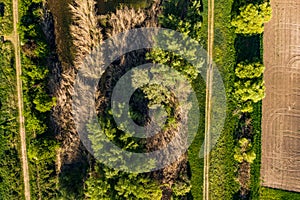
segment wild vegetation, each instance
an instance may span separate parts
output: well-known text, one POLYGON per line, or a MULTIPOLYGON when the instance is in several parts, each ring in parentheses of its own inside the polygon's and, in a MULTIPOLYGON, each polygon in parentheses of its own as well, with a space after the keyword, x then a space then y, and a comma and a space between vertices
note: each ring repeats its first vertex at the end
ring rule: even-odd
MULTIPOLYGON (((207 0, 197 0, 185 1, 181 0, 155 1, 151 5, 137 4, 140 8, 123 5, 107 13, 99 13, 94 0, 76 0, 69 6, 73 21, 70 27, 73 45, 71 59, 68 66, 62 66, 57 59, 53 65, 51 58, 55 56, 53 52, 54 46, 49 45, 49 37, 45 23, 47 12, 42 0, 21 0, 20 14, 21 20, 19 27, 22 44, 22 73, 28 152, 32 193, 32 199, 191 199, 202 199, 203 169, 203 162, 199 157, 200 148, 204 137, 205 84, 198 73, 198 69, 193 68, 187 61, 175 54, 158 49, 132 52, 122 56, 108 67, 98 86, 96 104, 100 123, 107 137, 124 150, 136 152, 147 152, 164 146, 175 133, 177 120, 186 118, 183 112, 176 109, 176 101, 170 92, 157 85, 142 88, 134 93, 130 103, 135 102, 135 107, 131 107, 132 118, 141 125, 147 123, 147 105, 163 104, 170 118, 161 132, 148 141, 135 139, 117 129, 112 116, 109 102, 113 88, 120 77, 136 65, 151 61, 168 66, 182 73, 192 84, 197 93, 201 113, 198 132, 194 141, 187 153, 178 160, 165 168, 154 172, 134 174, 112 169, 99 162, 89 154, 80 142, 71 114, 73 87, 76 74, 85 57, 96 47, 102 44, 105 39, 132 28, 160 26, 178 31, 194 39, 205 47, 207 39, 207 0), (54 118, 56 127, 49 123, 54 118), (52 75, 59 81, 55 84, 52 75), (49 88, 48 81, 54 84, 49 88), (52 65, 61 66, 54 69, 52 65)), ((215 1, 215 35, 214 58, 223 79, 227 95, 227 116, 223 130, 217 144, 211 152, 210 176, 210 195, 212 199, 283 199, 287 194, 290 199, 300 199, 298 194, 263 188, 260 187, 259 175, 260 171, 261 103, 264 93, 261 35, 263 31, 263 24, 271 18, 269 3, 227 0, 215 1)), ((20 182, 21 172, 18 150, 18 142, 14 89, 15 76, 11 44, 6 43, 0 45, 1 65, 0 77, 1 81, 0 116, 0 145, 2 162, 0 166, 0 197, 6 199, 21 199, 23 190, 20 182)), ((103 148, 99 143, 98 131, 92 123, 87 127, 90 132, 89 136, 96 156, 101 156, 118 163, 119 154, 97 155, 97 151, 103 148)), ((4 33, 11 32, 10 16, 6 14, 11 8, 11 4, 5 2, 0 4, 0 20, 7 28, 0 29, 4 33)), ((145 168, 153 168, 155 162, 144 163, 145 168)), ((166 44, 173 48, 178 48, 167 39, 166 44)), ((135 77, 150 78, 142 74, 134 74, 135 77)), ((162 71, 149 71, 154 74, 162 71)), ((119 45, 127 45, 121 41, 119 45)))
MULTIPOLYGON (((236 62, 234 45, 235 35, 233 30, 228 26, 224 26, 224 24, 230 24, 231 20, 231 9, 233 1, 227 1, 215 1, 215 18, 214 22, 215 24, 214 47, 213 51, 214 53, 213 58, 216 65, 222 76, 227 96, 227 108, 226 112, 227 116, 225 121, 224 128, 218 140, 216 145, 212 150, 210 156, 210 170, 209 174, 210 184, 210 198, 215 199, 232 199, 234 194, 238 190, 238 186, 235 180, 235 176, 237 168, 236 165, 237 162, 233 159, 235 146, 234 139, 234 133, 237 127, 238 121, 238 116, 234 114, 236 109, 236 103, 232 94, 234 86, 233 80, 235 79, 234 71, 236 62)), ((202 199, 201 189, 199 193, 198 188, 202 188, 203 178, 201 177, 193 177, 193 174, 200 174, 199 170, 204 170, 200 168, 203 163, 193 163, 194 161, 190 159, 190 163, 196 166, 192 171, 192 194, 195 199, 202 199)), ((203 3, 203 23, 200 43, 201 43, 205 49, 207 45, 207 17, 208 1, 204 0, 203 3)), ((193 154, 199 155, 201 143, 196 146, 198 146, 197 151, 190 151, 189 157, 193 158, 193 154)), ((204 130, 204 123, 202 128, 204 130)))
MULTIPOLYGON (((101 45, 103 39, 138 26, 144 26, 152 23, 152 16, 147 16, 148 12, 157 8, 153 7, 147 11, 138 9, 138 10, 126 7, 116 10, 115 13, 110 13, 103 17, 108 20, 101 25, 105 27, 105 32, 101 30, 97 20, 95 9, 95 2, 90 0, 77 1, 70 7, 73 14, 74 23, 71 28, 74 46, 79 46, 75 54, 75 68, 79 69, 83 59, 88 54, 97 46, 101 45)), ((160 199, 163 194, 160 183, 150 178, 150 173, 144 174, 132 174, 108 168, 92 158, 88 178, 85 182, 85 187, 84 196, 89 199, 160 199)), ((112 117, 107 113, 106 102, 108 97, 104 96, 105 91, 111 90, 110 85, 115 83, 115 82, 124 70, 128 70, 129 64, 123 62, 119 66, 115 66, 109 70, 108 74, 113 73, 108 76, 114 78, 105 80, 107 84, 99 94, 99 114, 103 120, 105 133, 118 144, 122 146, 126 151, 128 147, 132 150, 138 147, 138 144, 133 143, 134 141, 121 131, 116 129, 114 123, 110 122, 112 117)), ((94 138, 91 134, 90 139, 93 145, 95 156, 102 146, 97 146, 99 138, 94 138)), ((118 161, 118 155, 116 155, 110 159, 118 161)), ((92 125, 89 130, 93 132, 96 131, 92 125)), ((134 53, 130 56, 138 57, 134 53)), ((147 162, 144 167, 148 167, 147 162)), ((131 62, 129 58, 126 59, 131 62)), ((121 60, 125 59, 124 56, 121 60)))
POLYGON ((250 3, 244 6, 239 8, 240 13, 239 14, 239 15, 234 18, 231 23, 236 29, 235 28, 235 33, 240 34, 248 35, 259 34, 263 33, 264 29, 264 23, 270 21, 271 17, 271 13, 272 11, 270 6, 268 2, 264 2, 266 3, 258 4, 254 4, 250 3))
POLYGON ((236 147, 235 158, 239 163, 237 177, 240 187, 240 191, 236 194, 236 198, 247 199, 251 197, 251 199, 257 199, 259 185, 260 162, 261 113, 261 109, 259 109, 261 102, 265 95, 265 88, 263 78, 264 67, 262 58, 263 56, 261 35, 264 29, 264 24, 270 20, 271 16, 271 8, 268 2, 257 2, 249 3, 245 1, 237 1, 232 5, 238 5, 240 2, 240 7, 232 7, 238 9, 232 11, 233 18, 231 24, 234 28, 237 35, 235 46, 237 54, 237 64, 235 68, 235 73, 236 77, 234 95, 236 99, 240 114, 239 125, 236 135, 238 150, 236 147))
POLYGON ((15 68, 14 61, 14 52, 12 44, 9 42, 0 43, 0 83, 1 81, 0 89, 1 93, 0 98, 0 157, 1 161, 0 166, 0 195, 1 199, 21 199, 23 195, 23 186, 22 177, 21 162, 19 156, 19 134, 17 102, 15 82, 16 82, 15 68))
POLYGON ((238 104, 241 110, 241 112, 245 113, 249 113, 253 111, 253 103, 256 103, 264 98, 265 94, 265 89, 264 82, 262 78, 262 73, 263 75, 264 68, 263 64, 258 62, 254 63, 247 63, 247 61, 237 64, 235 71, 235 73, 238 79, 238 80, 235 84, 235 89, 236 87, 234 94, 238 102, 238 104))
POLYGON ((43 28, 44 6, 42 1, 29 1, 25 0, 20 2, 20 21, 19 30, 22 47, 21 57, 22 67, 23 96, 24 102, 24 110, 25 124, 27 139, 27 145, 31 186, 31 193, 32 197, 37 199, 54 198, 57 194, 56 188, 57 180, 55 165, 57 143, 52 132, 48 125, 49 121, 50 111, 56 100, 49 95, 49 90, 47 85, 47 81, 49 77, 49 71, 47 61, 50 51, 43 28))
POLYGON ((262 187, 260 193, 259 199, 264 200, 287 200, 291 199, 296 200, 300 200, 300 194, 295 192, 279 190, 279 189, 266 188, 262 187))
POLYGON ((12 33, 13 29, 13 25, 12 10, 12 1, 10 0, 5 0, 0 2, 0 35, 7 35, 12 33))

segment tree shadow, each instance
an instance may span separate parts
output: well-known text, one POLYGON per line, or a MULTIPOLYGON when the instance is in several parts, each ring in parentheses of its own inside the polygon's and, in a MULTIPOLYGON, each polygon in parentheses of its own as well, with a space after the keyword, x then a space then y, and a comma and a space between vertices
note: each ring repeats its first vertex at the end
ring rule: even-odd
POLYGON ((236 52, 236 59, 237 63, 247 60, 251 62, 254 62, 256 59, 261 57, 261 53, 260 50, 261 46, 260 41, 260 35, 249 36, 237 35, 236 39, 234 44, 236 52))
POLYGON ((59 175, 59 189, 60 197, 66 198, 69 199, 80 199, 84 197, 84 190, 83 190, 85 182, 88 176, 88 166, 87 155, 84 155, 79 158, 74 160, 73 161, 72 163, 64 164, 59 175))
POLYGON ((5 9, 5 5, 2 1, 0 4, 0 17, 4 17, 5 9))

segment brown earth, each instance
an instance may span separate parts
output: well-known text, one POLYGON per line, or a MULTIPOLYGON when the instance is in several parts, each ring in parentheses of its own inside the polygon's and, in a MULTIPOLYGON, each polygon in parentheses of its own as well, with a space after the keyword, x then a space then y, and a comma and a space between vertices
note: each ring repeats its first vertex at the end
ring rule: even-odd
POLYGON ((266 97, 263 101, 262 134, 262 166, 261 170, 262 184, 264 186, 275 188, 300 192, 300 0, 271 0, 273 12, 273 19, 265 26, 264 41, 264 60, 266 67, 266 71, 264 77, 266 84, 266 97))

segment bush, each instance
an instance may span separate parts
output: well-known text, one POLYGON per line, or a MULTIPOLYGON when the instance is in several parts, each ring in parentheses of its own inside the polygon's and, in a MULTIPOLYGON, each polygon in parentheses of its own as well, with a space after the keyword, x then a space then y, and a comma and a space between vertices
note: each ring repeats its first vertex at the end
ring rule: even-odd
POLYGON ((272 12, 271 8, 269 4, 270 3, 265 2, 265 3, 259 5, 249 4, 246 6, 240 8, 240 14, 232 20, 231 25, 236 28, 235 29, 235 33, 239 34, 250 35, 259 34, 263 33, 264 29, 264 23, 270 21, 272 12))
POLYGON ((264 65, 262 63, 258 62, 250 63, 246 62, 242 62, 238 64, 235 70, 235 73, 238 78, 243 79, 250 79, 257 78, 261 77, 265 69, 264 65))
POLYGON ((241 163, 244 161, 245 161, 251 164, 255 160, 256 156, 255 152, 253 151, 252 150, 252 146, 249 140, 245 138, 243 138, 239 140, 239 146, 235 147, 235 154, 234 156, 235 160, 241 163))

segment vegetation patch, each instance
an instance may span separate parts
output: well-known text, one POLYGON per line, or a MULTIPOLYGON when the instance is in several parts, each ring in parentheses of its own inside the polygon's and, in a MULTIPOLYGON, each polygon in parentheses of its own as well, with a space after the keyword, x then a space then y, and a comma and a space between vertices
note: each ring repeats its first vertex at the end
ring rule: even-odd
POLYGON ((12 8, 13 10, 12 0, 4 0, 0 2, 0 36, 3 35, 8 35, 12 33, 13 29, 13 13, 12 8))
POLYGON ((23 189, 21 161, 19 157, 20 153, 19 137, 18 114, 17 106, 16 75, 13 45, 9 42, 0 43, 0 83, 1 81, 0 88, 0 157, 1 160, 0 165, 0 195, 1 199, 22 199, 23 195, 23 189))
POLYGON ((50 111, 53 105, 55 105, 55 98, 52 98, 47 87, 47 84, 49 73, 47 61, 50 50, 49 46, 42 28, 43 12, 43 5, 42 1, 36 1, 22 0, 20 3, 20 23, 19 30, 21 42, 22 43, 21 50, 22 74, 23 92, 24 108, 25 126, 27 138, 27 144, 28 156, 30 175, 31 193, 32 198, 43 199, 49 199, 57 196, 56 185, 58 180, 56 175, 55 164, 56 152, 58 145, 51 130, 48 125, 49 123, 50 111))
POLYGON ((300 200, 300 193, 299 193, 288 191, 263 187, 261 187, 260 194, 260 198, 258 199, 265 200, 300 200))

